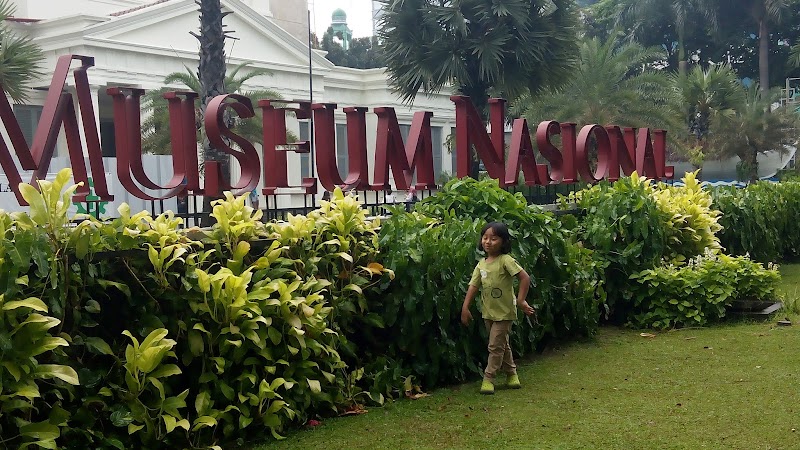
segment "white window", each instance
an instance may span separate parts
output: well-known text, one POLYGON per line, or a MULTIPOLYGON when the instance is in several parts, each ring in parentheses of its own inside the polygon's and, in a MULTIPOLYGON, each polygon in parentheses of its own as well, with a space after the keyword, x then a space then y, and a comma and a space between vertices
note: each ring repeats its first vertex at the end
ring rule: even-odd
POLYGON ((35 132, 42 114, 43 108, 42 106, 32 105, 13 105, 13 110, 29 148, 32 143, 35 132))
POLYGON ((347 129, 346 124, 336 124, 336 149, 337 163, 340 176, 344 180, 348 173, 348 157, 347 134, 347 129))
MULTIPOLYGON (((300 156, 301 178, 306 178, 311 177, 311 160, 310 153, 301 153, 300 156)), ((303 122, 299 122, 299 141, 309 141, 310 130, 310 126, 308 121, 303 122)))

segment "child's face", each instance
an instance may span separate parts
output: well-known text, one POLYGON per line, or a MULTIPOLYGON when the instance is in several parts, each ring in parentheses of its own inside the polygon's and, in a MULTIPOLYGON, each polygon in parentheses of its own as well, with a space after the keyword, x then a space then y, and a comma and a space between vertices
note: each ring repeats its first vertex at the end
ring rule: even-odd
POLYGON ((492 255, 499 255, 501 252, 503 243, 503 239, 495 234, 494 228, 488 228, 484 233, 481 238, 481 243, 484 250, 487 254, 492 255))

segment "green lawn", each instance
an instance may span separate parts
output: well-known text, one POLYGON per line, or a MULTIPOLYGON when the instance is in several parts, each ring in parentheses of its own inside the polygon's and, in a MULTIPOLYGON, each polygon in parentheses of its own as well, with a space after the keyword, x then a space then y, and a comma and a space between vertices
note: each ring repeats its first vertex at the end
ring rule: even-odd
MULTIPOLYGON (((500 448, 547 449, 800 449, 800 316, 789 315, 795 325, 788 327, 775 326, 776 320, 788 314, 784 312, 766 322, 736 322, 706 328, 654 333, 656 337, 642 337, 639 331, 604 327, 593 341, 561 345, 531 359, 520 361, 519 374, 524 386, 520 391, 500 390, 493 396, 478 395, 478 382, 432 391, 430 397, 414 401, 399 401, 357 417, 326 419, 320 427, 291 432, 285 441, 256 445, 255 450, 278 449, 477 449, 500 448)), ((785 265, 782 291, 789 300, 799 297, 800 265, 785 265)))

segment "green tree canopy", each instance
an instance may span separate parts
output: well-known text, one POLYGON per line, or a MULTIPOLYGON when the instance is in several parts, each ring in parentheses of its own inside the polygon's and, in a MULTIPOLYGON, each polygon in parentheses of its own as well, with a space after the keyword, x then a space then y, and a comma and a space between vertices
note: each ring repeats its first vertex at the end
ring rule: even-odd
POLYGON ((672 94, 667 74, 648 68, 652 63, 663 58, 663 52, 655 47, 646 48, 635 42, 621 43, 612 37, 603 42, 596 38, 584 40, 580 45, 578 66, 574 76, 563 88, 534 98, 526 94, 517 101, 514 108, 515 113, 523 116, 533 123, 548 119, 586 124, 616 125, 638 127, 661 127, 673 130, 677 125, 668 108, 672 94))
POLYGON ((320 48, 328 53, 324 56, 334 64, 339 66, 362 69, 368 69, 382 67, 384 66, 382 50, 378 44, 376 37, 371 37, 355 38, 351 40, 349 49, 345 50, 342 45, 334 40, 333 28, 330 26, 323 36, 320 48))
POLYGON ((786 62, 789 57, 789 48, 785 45, 778 45, 786 41, 793 42, 797 39, 800 31, 797 21, 800 20, 800 2, 796 0, 731 0, 722 17, 721 25, 724 27, 729 51, 733 54, 735 63, 746 64, 741 68, 734 66, 739 76, 757 78, 762 89, 766 90, 771 86, 781 85, 786 75, 786 62))
POLYGON ((780 91, 776 89, 765 91, 760 90, 758 84, 754 83, 746 91, 745 101, 728 120, 718 122, 716 127, 712 130, 709 148, 716 152, 716 156, 737 156, 741 161, 741 169, 750 181, 757 180, 758 167, 757 154, 772 151, 784 152, 787 145, 797 145, 800 130, 798 121, 800 117, 792 110, 783 106, 773 110, 773 106, 780 96, 780 91))
POLYGON ((676 114, 685 124, 686 130, 698 146, 705 150, 705 142, 711 129, 711 121, 723 121, 732 117, 745 104, 745 91, 729 65, 710 66, 706 71, 701 66, 695 66, 685 75, 676 74, 672 76, 672 84, 677 94, 676 109, 676 114))
POLYGON ((789 61, 792 66, 800 68, 800 42, 798 42, 798 43, 793 46, 792 46, 791 50, 790 59, 789 61))
POLYGON ((612 2, 617 5, 618 23, 627 23, 636 35, 649 34, 654 21, 668 22, 672 25, 675 35, 677 47, 679 72, 685 73, 687 66, 686 38, 690 26, 700 26, 702 31, 707 32, 715 31, 717 27, 717 3, 705 0, 604 0, 608 2, 612 2), (702 16, 704 28, 694 19, 702 16))
POLYGON ((569 78, 577 55, 576 24, 576 7, 573 0, 381 0, 385 3, 379 35, 383 46, 389 81, 405 101, 413 101, 420 91, 432 93, 451 86, 460 94, 470 96, 477 107, 485 113, 487 98, 490 93, 513 98, 527 90, 535 94, 547 88, 563 85, 569 78))
POLYGON ((0 0, 0 85, 6 93, 14 102, 23 103, 27 101, 30 81, 42 75, 39 64, 43 57, 40 47, 27 37, 17 35, 8 27, 6 20, 14 14, 14 5, 8 0, 0 0))

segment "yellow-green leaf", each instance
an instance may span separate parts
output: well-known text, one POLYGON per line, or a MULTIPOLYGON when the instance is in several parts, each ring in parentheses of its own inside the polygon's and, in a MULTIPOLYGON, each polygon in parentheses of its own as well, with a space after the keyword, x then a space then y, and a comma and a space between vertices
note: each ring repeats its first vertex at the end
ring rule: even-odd
POLYGON ((319 380, 307 379, 307 381, 312 392, 316 393, 320 393, 321 391, 321 384, 319 380))
POLYGON ((41 300, 34 297, 30 297, 23 300, 21 300, 6 302, 3 306, 3 310, 8 311, 16 309, 21 307, 25 307, 41 312, 47 312, 48 309, 45 303, 41 300))

